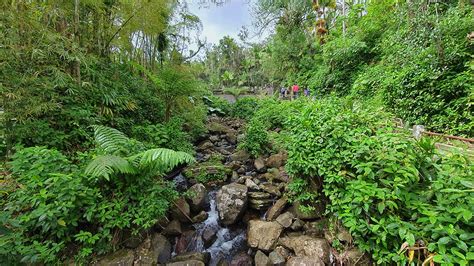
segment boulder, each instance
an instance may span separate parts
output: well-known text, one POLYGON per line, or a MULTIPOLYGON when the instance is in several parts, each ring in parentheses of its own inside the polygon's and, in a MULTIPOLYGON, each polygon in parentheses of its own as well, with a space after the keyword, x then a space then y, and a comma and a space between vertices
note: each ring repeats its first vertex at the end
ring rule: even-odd
POLYGON ((272 251, 269 255, 269 257, 268 257, 270 261, 271 265, 277 266, 281 266, 285 265, 285 261, 286 261, 285 257, 283 257, 280 253, 276 251, 272 251))
POLYGON ((182 234, 182 231, 180 222, 177 220, 172 220, 166 227, 163 231, 164 234, 170 236, 177 236, 182 234))
POLYGON ((255 169, 260 173, 265 172, 265 163, 263 159, 264 158, 258 157, 260 158, 255 159, 254 164, 255 169))
POLYGON ((194 246, 193 248, 192 243, 194 243, 194 241, 192 241, 195 236, 195 232, 193 231, 186 231, 177 239, 175 247, 175 253, 178 254, 186 253, 187 252, 193 250, 194 246))
POLYGON ((294 215, 290 212, 285 212, 277 217, 276 221, 285 228, 287 228, 291 226, 293 222, 294 215))
POLYGON ((286 260, 290 257, 291 254, 289 250, 282 246, 277 246, 274 250, 273 252, 275 252, 286 260))
POLYGON ((277 154, 272 155, 266 160, 265 165, 269 168, 278 168, 284 165, 287 158, 287 156, 286 155, 282 153, 279 153, 277 154))
POLYGON ((123 230, 122 238, 123 246, 127 248, 132 249, 137 248, 145 239, 147 234, 147 230, 142 230, 136 234, 133 234, 131 229, 125 229, 127 230, 123 230))
POLYGON ((134 254, 133 250, 127 249, 122 249, 107 255, 98 260, 94 265, 106 266, 110 265, 119 266, 128 266, 133 265, 134 261, 134 254))
POLYGON ((186 200, 182 197, 175 201, 175 205, 171 210, 172 217, 180 221, 181 222, 188 223, 192 222, 190 216, 191 215, 190 211, 190 207, 186 200))
POLYGON ((252 177, 247 177, 245 182, 245 186, 246 185, 248 189, 257 190, 259 190, 259 186, 250 178, 252 177))
POLYGON ((286 264, 286 266, 324 266, 325 264, 317 257, 301 256, 297 256, 299 257, 294 257, 290 258, 286 264))
POLYGON ((316 238, 304 235, 300 236, 290 236, 284 237, 279 239, 279 243, 284 246, 294 251, 297 256, 304 256, 315 257, 320 258, 323 263, 330 264, 330 246, 327 240, 323 238, 316 238))
POLYGON ((249 159, 250 158, 250 154, 249 154, 244 150, 238 150, 238 151, 231 155, 230 154, 230 159, 233 161, 245 161, 249 159))
POLYGON ((247 186, 236 183, 232 183, 224 186, 217 192, 216 199, 217 207, 219 214, 220 221, 225 225, 230 225, 236 222, 241 216, 244 213, 247 206, 247 186))
POLYGON ((199 183, 197 183, 189 188, 188 191, 188 201, 192 211, 196 213, 202 210, 203 206, 204 208, 205 199, 207 192, 206 188, 203 184, 199 183))
POLYGON ((229 264, 229 266, 248 266, 253 265, 252 257, 251 257, 246 253, 242 252, 235 256, 233 258, 229 264))
POLYGON ((272 199, 270 194, 269 193, 261 192, 250 192, 248 193, 249 197, 249 203, 250 208, 257 210, 264 210, 268 208, 273 203, 273 199, 272 199))
POLYGON ((258 250, 255 255, 254 260, 255 266, 270 266, 272 265, 268 256, 264 254, 264 253, 259 250, 258 250))
POLYGON ((273 220, 280 215, 280 214, 284 209, 287 203, 287 197, 283 197, 279 199, 278 199, 269 210, 268 210, 266 219, 267 221, 271 221, 273 220))
POLYGON ((206 264, 204 262, 196 260, 187 260, 189 261, 184 261, 169 263, 166 264, 166 266, 205 266, 206 264))
POLYGON ((230 144, 235 145, 237 142, 237 132, 235 131, 229 131, 226 135, 226 139, 230 144))
POLYGON ((209 226, 204 229, 201 236, 204 244, 204 247, 207 248, 211 246, 215 241, 217 238, 218 227, 213 227, 209 226))
POLYGON ((283 228, 279 223, 275 222, 269 222, 258 220, 250 220, 249 223, 247 233, 247 241, 249 246, 253 248, 257 248, 263 250, 268 251, 274 248, 280 235, 283 230, 283 228))
POLYGON ((325 219, 321 219, 319 220, 305 223, 304 228, 304 230, 308 236, 309 235, 316 237, 324 237, 331 243, 334 239, 334 237, 330 230, 326 230, 328 226, 328 221, 325 219))
POLYGON ((205 151, 210 149, 214 147, 213 143, 211 141, 207 140, 205 141, 200 143, 197 148, 200 151, 205 151))

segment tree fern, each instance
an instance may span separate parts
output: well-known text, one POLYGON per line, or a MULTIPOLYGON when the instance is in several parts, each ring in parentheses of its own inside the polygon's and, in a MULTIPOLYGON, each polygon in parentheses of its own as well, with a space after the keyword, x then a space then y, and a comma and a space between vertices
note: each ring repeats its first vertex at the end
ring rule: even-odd
POLYGON ((102 177, 109 181, 111 175, 115 173, 132 174, 136 173, 136 169, 133 165, 129 163, 129 161, 124 158, 114 155, 103 155, 96 157, 93 161, 89 163, 85 170, 85 174, 93 178, 102 177))
POLYGON ((93 126, 94 131, 94 135, 96 143, 108 153, 113 154, 118 152, 122 150, 130 140, 125 134, 120 131, 116 129, 104 126, 98 125, 93 126))
POLYGON ((133 157, 138 163, 140 168, 149 166, 154 164, 158 164, 161 167, 165 169, 171 169, 182 163, 190 163, 194 161, 194 158, 190 154, 183 152, 176 151, 164 148, 158 148, 154 149, 151 149, 138 154, 133 157))

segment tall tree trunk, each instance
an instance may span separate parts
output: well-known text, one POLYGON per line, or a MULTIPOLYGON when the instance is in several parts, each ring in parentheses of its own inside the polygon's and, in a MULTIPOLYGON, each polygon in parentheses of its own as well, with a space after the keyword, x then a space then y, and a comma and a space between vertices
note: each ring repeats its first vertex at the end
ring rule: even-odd
MULTIPOLYGON (((79 28, 80 27, 79 22, 79 10, 80 0, 75 0, 74 11, 74 37, 76 44, 77 42, 78 47, 80 47, 80 43, 79 28)), ((74 72, 78 85, 81 86, 81 76, 80 63, 79 59, 77 59, 74 64, 74 72)))

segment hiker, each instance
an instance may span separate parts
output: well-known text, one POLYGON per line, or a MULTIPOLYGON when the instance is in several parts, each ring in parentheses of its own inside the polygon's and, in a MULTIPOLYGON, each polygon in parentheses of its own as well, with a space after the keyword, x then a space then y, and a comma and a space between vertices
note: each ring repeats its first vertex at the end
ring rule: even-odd
POLYGON ((280 90, 280 94, 281 98, 285 98, 286 96, 287 91, 286 87, 282 86, 281 86, 280 90))
POLYGON ((310 91, 308 87, 307 86, 304 90, 304 95, 307 97, 311 96, 310 95, 310 91))
POLYGON ((299 86, 296 84, 295 83, 292 87, 293 95, 294 99, 298 98, 299 86))

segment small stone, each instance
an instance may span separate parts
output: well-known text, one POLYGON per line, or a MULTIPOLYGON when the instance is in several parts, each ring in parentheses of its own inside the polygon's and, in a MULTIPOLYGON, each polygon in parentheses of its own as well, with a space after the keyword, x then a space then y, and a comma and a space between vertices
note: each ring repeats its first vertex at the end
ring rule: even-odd
POLYGON ((245 185, 250 189, 255 190, 259 190, 259 186, 250 178, 246 178, 245 185))
POLYGON ((254 258, 255 266, 270 266, 272 265, 269 258, 262 252, 259 250, 258 249, 254 258))
POLYGON ((229 264, 229 266, 249 266, 253 265, 252 261, 252 257, 251 257, 246 253, 242 252, 235 256, 233 258, 229 264))
POLYGON ((203 142, 198 145, 198 150, 202 151, 207 150, 208 150, 214 147, 213 143, 211 141, 207 140, 203 142))
POLYGON ((286 155, 282 153, 280 153, 272 155, 266 160, 265 165, 270 168, 277 168, 283 166, 286 160, 286 155))
POLYGON ((276 196, 279 197, 281 196, 281 192, 280 192, 278 187, 270 183, 263 183, 259 185, 260 189, 266 192, 276 196))
POLYGON ((299 257, 294 257, 290 258, 286 264, 286 266, 322 266, 326 265, 317 257, 303 256, 299 257))
POLYGON ((170 260, 172 261, 170 262, 176 262, 187 261, 191 260, 200 261, 206 263, 208 263, 210 259, 210 254, 206 252, 202 253, 198 252, 187 252, 178 255, 170 260))
POLYGON ((277 266, 281 266, 285 265, 285 261, 286 261, 284 257, 276 251, 272 251, 269 255, 269 258, 271 265, 277 266))
POLYGON ((195 223, 199 223, 203 222, 208 218, 208 214, 204 211, 201 211, 201 212, 192 218, 193 222, 195 223))
POLYGON ((246 160, 250 159, 250 154, 243 150, 240 150, 234 153, 235 154, 230 155, 230 159, 233 161, 248 161, 246 160))
POLYGON ((274 250, 274 252, 278 253, 280 256, 284 258, 284 260, 287 260, 290 256, 291 254, 289 250, 282 246, 277 246, 274 250))
POLYGON ((292 224, 290 228, 294 231, 297 231, 302 229, 305 223, 301 220, 297 218, 292 224))
POLYGON ((168 263, 167 262, 166 266, 205 266, 206 264, 204 262, 196 260, 187 260, 189 261, 184 261, 168 263))
POLYGON ((283 197, 279 199, 278 199, 269 210, 268 210, 266 219, 267 221, 271 221, 278 217, 284 209, 287 203, 287 197, 283 197))
POLYGON ((254 166, 258 173, 259 172, 264 172, 265 170, 265 165, 264 160, 260 157, 256 159, 255 158, 254 165, 254 166))
POLYGON ((294 216, 293 214, 289 212, 285 212, 277 217, 276 221, 285 228, 287 228, 291 226, 293 221, 294 216))
POLYGON ((219 137, 215 135, 213 135, 209 137, 209 140, 214 143, 218 141, 219 141, 219 137))

